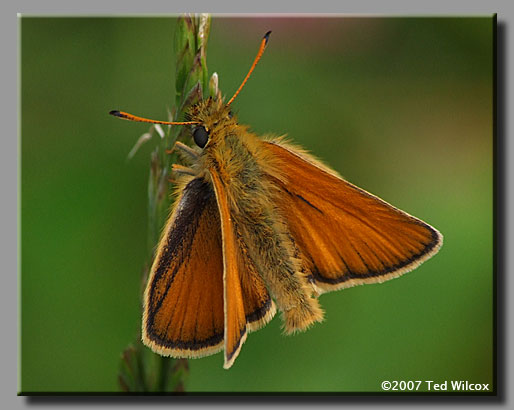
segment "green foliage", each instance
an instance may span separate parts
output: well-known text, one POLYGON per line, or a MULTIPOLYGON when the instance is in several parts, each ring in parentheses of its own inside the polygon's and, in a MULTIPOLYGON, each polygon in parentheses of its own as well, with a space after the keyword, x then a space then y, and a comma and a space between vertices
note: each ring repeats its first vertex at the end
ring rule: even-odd
POLYGON ((176 119, 178 121, 183 120, 183 116, 189 106, 199 101, 204 96, 204 91, 208 89, 209 80, 206 59, 206 52, 207 42, 210 30, 211 17, 207 15, 202 15, 195 17, 187 15, 180 18, 177 24, 177 31, 175 37, 175 49, 177 64, 175 89, 176 87, 176 106, 180 108, 176 119))
POLYGON ((122 354, 118 379, 119 385, 122 391, 133 393, 151 393, 158 392, 181 393, 185 391, 184 385, 189 371, 188 363, 186 359, 175 359, 162 357, 153 353, 139 342, 138 343, 129 345, 122 354))

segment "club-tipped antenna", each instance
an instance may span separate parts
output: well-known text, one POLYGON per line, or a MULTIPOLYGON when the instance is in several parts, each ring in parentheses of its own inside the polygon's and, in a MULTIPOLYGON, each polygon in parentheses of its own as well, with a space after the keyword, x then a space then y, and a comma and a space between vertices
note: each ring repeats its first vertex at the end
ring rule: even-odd
POLYGON ((114 116, 120 118, 131 121, 150 123, 154 124, 173 125, 184 125, 199 124, 199 121, 192 121, 178 122, 166 121, 154 120, 141 117, 137 116, 121 111, 114 110, 109 112, 109 114, 114 116))
POLYGON ((267 45, 271 31, 268 31, 264 36, 262 40, 256 57, 255 58, 253 63, 247 75, 246 76, 238 89, 229 101, 228 100, 227 106, 229 106, 237 96, 240 92, 246 83, 254 69, 261 57, 267 45))

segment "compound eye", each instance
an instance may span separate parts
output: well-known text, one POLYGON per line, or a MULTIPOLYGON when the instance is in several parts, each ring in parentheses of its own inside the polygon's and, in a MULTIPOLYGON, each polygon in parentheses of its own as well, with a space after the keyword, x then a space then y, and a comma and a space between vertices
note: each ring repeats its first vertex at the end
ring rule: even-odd
POLYGON ((203 126, 198 126, 200 127, 196 127, 193 131, 193 137, 194 141, 200 148, 204 148, 208 141, 209 137, 209 135, 207 131, 203 126))

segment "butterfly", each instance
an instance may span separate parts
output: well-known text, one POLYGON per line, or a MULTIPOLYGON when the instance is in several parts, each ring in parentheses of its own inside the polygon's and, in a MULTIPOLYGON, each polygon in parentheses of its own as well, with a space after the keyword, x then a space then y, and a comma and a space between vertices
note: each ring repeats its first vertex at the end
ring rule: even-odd
POLYGON ((142 339, 153 351, 166 356, 196 358, 224 351, 224 368, 231 368, 249 333, 264 327, 280 310, 286 334, 305 330, 324 317, 317 297, 321 294, 362 284, 382 282, 399 276, 415 268, 435 254, 442 245, 442 235, 433 227, 343 179, 340 175, 307 152, 282 138, 260 138, 239 122, 231 110, 231 104, 249 78, 268 42, 270 31, 263 38, 256 58, 240 87, 226 104, 220 96, 202 101, 190 108, 189 121, 179 122, 154 121, 113 110, 112 115, 129 120, 190 126, 195 149, 177 141, 175 146, 189 162, 189 166, 174 164, 173 169, 179 177, 176 200, 158 246, 144 295, 142 339))

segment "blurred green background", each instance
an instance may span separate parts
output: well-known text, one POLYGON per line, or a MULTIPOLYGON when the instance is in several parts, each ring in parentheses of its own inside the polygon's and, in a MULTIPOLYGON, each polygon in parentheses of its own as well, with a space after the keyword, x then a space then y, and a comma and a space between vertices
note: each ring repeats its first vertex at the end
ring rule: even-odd
MULTIPOLYGON (((324 295, 320 298, 327 320, 304 333, 289 337, 281 334, 279 315, 265 328, 250 335, 232 369, 223 371, 221 354, 191 361, 186 390, 192 392, 297 392, 379 392, 381 380, 467 380, 473 383, 493 383, 493 243, 492 238, 493 96, 493 17, 476 18, 213 18, 207 61, 210 72, 219 72, 221 89, 229 98, 239 85, 255 55, 261 36, 268 30, 274 30, 267 51, 247 85, 234 104, 242 123, 250 124, 255 133, 285 134, 324 160, 352 182, 437 227, 446 238, 440 253, 412 273, 380 285, 366 285, 324 295)), ((118 392, 117 375, 121 351, 136 337, 140 327, 141 274, 147 259, 147 188, 149 155, 157 141, 149 141, 130 162, 125 157, 148 125, 119 121, 106 114, 113 108, 163 120, 174 99, 173 18, 46 18, 24 17, 20 18, 21 34, 21 392, 118 392)))

